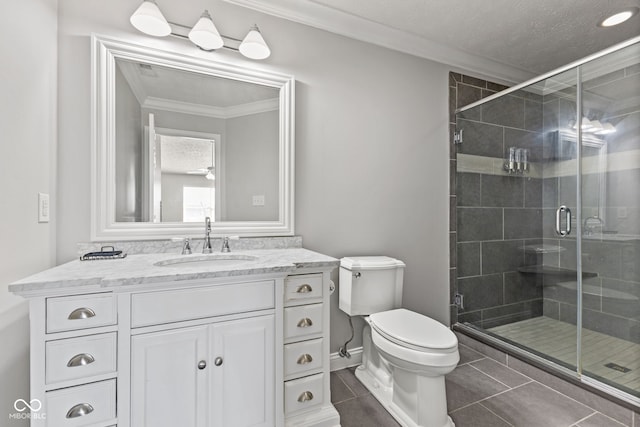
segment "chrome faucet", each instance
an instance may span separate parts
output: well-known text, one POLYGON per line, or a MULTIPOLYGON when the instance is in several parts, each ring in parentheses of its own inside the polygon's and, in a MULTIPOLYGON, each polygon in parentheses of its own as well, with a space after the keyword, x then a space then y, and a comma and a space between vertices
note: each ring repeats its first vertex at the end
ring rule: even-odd
POLYGON ((591 216, 584 219, 583 224, 583 234, 586 235, 592 235, 594 231, 595 228, 599 226, 602 232, 602 229, 604 224, 602 219, 600 217, 596 216, 591 216))
POLYGON ((222 253, 226 253, 231 252, 229 245, 229 237, 224 237, 223 240, 223 242, 221 250, 222 253))
POLYGON ((210 239, 211 227, 211 222, 210 217, 207 216, 205 219, 205 234, 203 248, 203 253, 211 253, 212 251, 211 243, 210 239))
POLYGON ((182 251, 182 255, 191 254, 192 254, 192 250, 190 244, 190 239, 188 238, 184 238, 182 251))

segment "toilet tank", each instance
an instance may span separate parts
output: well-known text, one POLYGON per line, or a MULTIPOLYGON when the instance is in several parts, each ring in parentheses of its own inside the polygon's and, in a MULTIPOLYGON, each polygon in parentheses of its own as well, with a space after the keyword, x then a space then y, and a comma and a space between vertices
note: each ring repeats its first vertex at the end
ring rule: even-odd
POLYGON ((350 316, 361 315, 368 315, 374 313, 393 309, 401 307, 403 282, 404 263, 396 259, 384 256, 363 256, 361 257, 346 257, 341 259, 339 277, 339 308, 350 316))

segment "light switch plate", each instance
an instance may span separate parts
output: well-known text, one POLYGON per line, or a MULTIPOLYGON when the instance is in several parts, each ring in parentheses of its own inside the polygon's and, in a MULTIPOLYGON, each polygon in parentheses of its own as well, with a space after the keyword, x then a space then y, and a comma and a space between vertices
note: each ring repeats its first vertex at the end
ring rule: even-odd
POLYGON ((254 195, 253 198, 253 206, 264 206, 265 204, 265 196, 263 195, 254 195))
POLYGON ((43 193, 38 193, 38 223, 45 223, 49 222, 50 216, 50 209, 49 194, 43 193))

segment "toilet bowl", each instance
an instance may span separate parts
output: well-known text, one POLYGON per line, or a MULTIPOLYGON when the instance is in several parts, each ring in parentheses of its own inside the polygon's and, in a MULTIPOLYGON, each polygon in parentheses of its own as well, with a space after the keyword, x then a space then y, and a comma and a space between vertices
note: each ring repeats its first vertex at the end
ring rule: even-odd
POLYGON ((447 327, 432 319, 404 309, 398 309, 370 315, 370 320, 372 341, 380 356, 391 368, 391 397, 388 410, 402 420, 404 425, 411 427, 442 427, 455 425, 447 414, 445 382, 445 376, 455 368, 459 360, 456 337, 447 327))
POLYGON ((400 307, 404 263, 389 257, 354 257, 341 259, 340 282, 340 308, 350 315, 364 315, 366 323, 363 333, 363 363, 356 370, 356 376, 400 424, 407 427, 451 427, 455 424, 447 414, 445 383, 445 375, 453 370, 459 361, 458 344, 455 334, 447 327, 433 319, 400 307))

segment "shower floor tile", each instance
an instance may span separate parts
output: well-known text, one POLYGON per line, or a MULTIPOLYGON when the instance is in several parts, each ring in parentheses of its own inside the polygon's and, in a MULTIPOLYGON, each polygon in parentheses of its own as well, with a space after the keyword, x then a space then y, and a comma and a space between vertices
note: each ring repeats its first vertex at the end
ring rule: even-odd
MULTIPOLYGON (((585 373, 616 384, 626 388, 629 393, 640 395, 640 345, 604 334, 597 332, 583 329, 583 365, 585 373)), ((516 322, 488 329, 492 333, 572 366, 576 366, 576 326, 571 324, 543 316, 516 322)))

